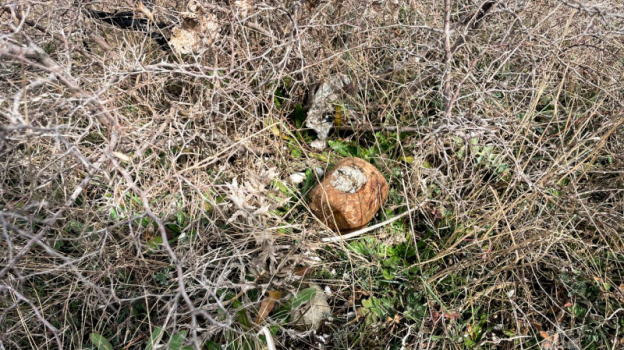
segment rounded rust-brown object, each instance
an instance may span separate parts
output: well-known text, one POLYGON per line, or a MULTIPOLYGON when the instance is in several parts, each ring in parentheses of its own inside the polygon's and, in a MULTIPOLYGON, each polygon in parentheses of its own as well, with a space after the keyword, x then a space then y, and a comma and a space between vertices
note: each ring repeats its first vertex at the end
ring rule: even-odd
POLYGON ((343 159, 335 164, 334 168, 326 174, 324 178, 310 193, 310 208, 314 214, 329 227, 342 233, 352 231, 364 227, 381 207, 387 198, 389 189, 387 182, 380 172, 371 164, 361 159, 351 157, 343 159))

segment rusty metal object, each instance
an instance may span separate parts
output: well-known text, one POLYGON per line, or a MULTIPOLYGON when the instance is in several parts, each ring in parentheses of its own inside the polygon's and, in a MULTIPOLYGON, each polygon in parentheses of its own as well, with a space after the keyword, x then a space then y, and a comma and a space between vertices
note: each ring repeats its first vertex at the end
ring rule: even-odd
POLYGON ((334 168, 326 174, 325 179, 310 192, 310 208, 314 214, 329 227, 342 233, 359 229, 367 225, 386 200, 388 195, 389 187, 384 177, 373 165, 359 158, 345 158, 335 164, 334 168))

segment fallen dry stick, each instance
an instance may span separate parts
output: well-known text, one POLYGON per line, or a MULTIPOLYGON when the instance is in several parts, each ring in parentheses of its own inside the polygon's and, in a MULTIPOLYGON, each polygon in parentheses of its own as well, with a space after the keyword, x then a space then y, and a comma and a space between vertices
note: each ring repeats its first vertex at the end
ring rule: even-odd
POLYGON ((421 207, 425 203, 421 203, 421 204, 417 206, 412 208, 405 212, 400 214, 397 216, 372 226, 364 228, 348 234, 335 236, 333 237, 323 238, 322 241, 327 243, 341 241, 354 238, 389 224, 402 218, 412 213, 421 207))

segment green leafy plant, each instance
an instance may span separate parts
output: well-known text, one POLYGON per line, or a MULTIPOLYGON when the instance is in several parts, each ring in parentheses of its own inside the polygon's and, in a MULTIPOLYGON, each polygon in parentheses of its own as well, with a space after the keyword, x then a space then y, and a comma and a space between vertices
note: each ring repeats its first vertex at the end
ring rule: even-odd
POLYGON ((99 350, 113 350, 113 347, 111 343, 103 336, 97 333, 91 333, 89 337, 90 340, 93 345, 99 350))
POLYGON ((386 298, 380 298, 373 297, 366 299, 362 300, 362 306, 359 310, 360 313, 365 319, 366 324, 369 325, 379 322, 390 316, 394 304, 393 300, 386 298))
POLYGON ((163 331, 162 327, 158 326, 156 327, 155 327, 150 337, 147 342, 145 349, 146 350, 153 350, 154 346, 156 346, 162 337, 163 331))
POLYGON ((281 305, 274 313, 276 318, 281 320, 286 321, 291 311, 299 308, 306 303, 310 302, 316 295, 317 290, 314 288, 306 288, 301 290, 295 295, 286 302, 281 305))
MULTIPOLYGON (((193 346, 183 346, 186 338, 187 331, 181 331, 171 335, 167 349, 170 350, 192 350, 193 346)), ((116 350, 108 339, 98 333, 91 333, 89 337, 92 344, 99 350, 116 350)), ((163 328, 159 326, 156 326, 145 345, 145 350, 152 350, 159 345, 164 333, 163 328)))

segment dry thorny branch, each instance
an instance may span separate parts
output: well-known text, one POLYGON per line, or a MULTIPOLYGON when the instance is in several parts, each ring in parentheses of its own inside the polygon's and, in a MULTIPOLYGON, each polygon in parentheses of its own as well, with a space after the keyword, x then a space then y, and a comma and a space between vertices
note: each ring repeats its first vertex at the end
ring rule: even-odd
MULTIPOLYGON (((345 346, 351 342, 373 348, 392 341, 406 348, 443 348, 465 333, 475 338, 475 346, 514 346, 530 340, 570 348, 588 346, 587 328, 621 327, 622 311, 613 305, 624 303, 623 256, 624 198, 624 61, 624 9, 619 1, 359 1, 68 1, 9 0, 0 4, 0 182, 0 348, 46 347, 83 348, 92 332, 105 334, 121 348, 142 348, 157 325, 171 334, 188 329, 188 344, 263 342, 257 333, 269 334, 263 324, 280 326, 275 335, 282 346, 345 346), (287 181, 290 174, 325 166, 339 154, 335 145, 321 153, 308 146, 316 135, 302 128, 294 111, 308 112, 315 87, 341 73, 353 82, 341 93, 343 116, 328 139, 376 150, 370 157, 388 178, 394 194, 375 226, 355 234, 372 236, 385 248, 406 243, 418 252, 400 272, 418 270, 418 277, 403 284, 397 276, 397 294, 422 295, 416 303, 426 308, 418 323, 392 305, 401 321, 381 322, 360 309, 364 296, 381 298, 385 293, 367 279, 387 266, 328 233, 306 210, 305 193, 287 181), (268 296, 295 295, 313 282, 331 287, 334 323, 319 331, 304 331, 270 312, 279 309, 268 296), (477 337, 475 321, 457 326, 475 302, 517 336, 507 336, 494 327, 477 337), (566 285, 571 275, 601 282, 600 302, 574 294, 579 281, 566 285), (382 148, 383 137, 398 139, 390 150, 382 148), (579 304, 590 318, 577 316, 579 304), (301 269, 317 271, 311 280, 301 269), (374 337, 356 336, 372 330, 374 337)), ((595 341, 612 349, 622 342, 619 332, 606 331, 595 341)))

